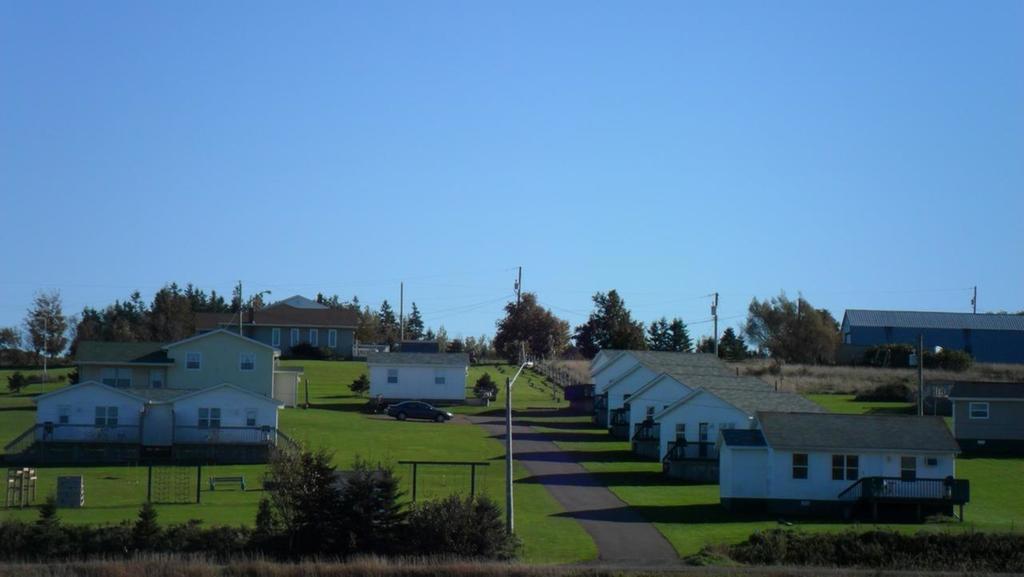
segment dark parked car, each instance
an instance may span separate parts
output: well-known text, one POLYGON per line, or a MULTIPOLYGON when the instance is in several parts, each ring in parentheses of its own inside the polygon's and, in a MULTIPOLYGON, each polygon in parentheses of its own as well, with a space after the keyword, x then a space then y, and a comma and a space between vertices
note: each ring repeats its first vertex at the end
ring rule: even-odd
POLYGON ((419 401, 405 401, 391 405, 387 409, 387 414, 399 420, 414 419, 421 419, 430 420, 438 422, 444 422, 449 420, 453 417, 452 413, 436 408, 427 403, 419 401))

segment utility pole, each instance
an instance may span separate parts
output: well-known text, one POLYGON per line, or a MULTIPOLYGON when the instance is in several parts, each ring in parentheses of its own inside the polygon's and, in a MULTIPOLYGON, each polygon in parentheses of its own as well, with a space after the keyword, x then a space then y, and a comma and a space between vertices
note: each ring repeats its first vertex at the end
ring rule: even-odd
POLYGON ((243 281, 239 280, 238 285, 238 323, 239 335, 243 337, 243 321, 244 307, 242 295, 242 282, 243 281))
POLYGON ((973 314, 977 314, 977 288, 976 284, 973 288, 973 295, 971 300, 972 310, 973 314))
MULTIPOLYGON (((516 303, 516 311, 517 321, 522 322, 518 318, 520 310, 522 281, 522 266, 518 266, 518 270, 517 279, 515 283, 516 303)), ((526 362, 525 353, 525 344, 521 341, 519 342, 520 354, 519 363, 521 364, 526 362)))
POLYGON ((924 359, 924 337, 922 332, 919 336, 918 359, 918 416, 924 416, 924 375, 923 371, 924 359))
POLYGON ((43 381, 48 383, 47 363, 48 349, 48 312, 44 314, 43 350, 43 381))
POLYGON ((512 535, 514 531, 514 509, 513 486, 513 460, 512 437, 511 379, 506 377, 505 421, 506 427, 506 517, 506 527, 508 535, 512 535))
POLYGON ((712 293, 713 298, 713 302, 711 307, 711 311, 713 319, 714 330, 714 352, 717 359, 719 352, 718 323, 718 309, 719 293, 717 292, 712 293))
POLYGON ((400 283, 400 342, 404 342, 404 281, 400 283))

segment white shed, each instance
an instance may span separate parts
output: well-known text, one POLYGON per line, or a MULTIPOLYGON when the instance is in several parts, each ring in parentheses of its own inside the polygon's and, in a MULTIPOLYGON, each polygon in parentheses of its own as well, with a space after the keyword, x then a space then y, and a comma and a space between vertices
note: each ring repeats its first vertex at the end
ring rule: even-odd
POLYGON ((392 400, 415 400, 453 402, 461 402, 465 400, 469 360, 468 354, 462 353, 370 353, 367 358, 370 382, 370 396, 392 400))

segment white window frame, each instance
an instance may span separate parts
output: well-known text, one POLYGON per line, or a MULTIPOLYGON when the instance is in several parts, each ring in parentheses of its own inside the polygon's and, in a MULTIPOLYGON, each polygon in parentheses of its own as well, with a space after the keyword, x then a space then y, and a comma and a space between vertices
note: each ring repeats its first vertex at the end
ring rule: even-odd
POLYGON ((131 367, 107 367, 102 369, 101 374, 101 382, 108 386, 116 388, 130 388, 132 385, 132 380, 133 372, 131 367))
POLYGON ((290 331, 290 346, 294 346, 299 344, 301 336, 299 328, 291 328, 290 331))
POLYGON ((791 453, 791 479, 801 481, 809 479, 810 466, 809 468, 810 461, 808 453, 791 453), (803 464, 797 464, 797 457, 799 456, 803 457, 803 464), (797 476, 797 470, 803 470, 803 476, 797 476))
POLYGON ((434 374, 434 385, 446 385, 447 380, 446 377, 446 372, 442 369, 435 369, 434 374))
POLYGON ((220 407, 198 407, 197 423, 197 427, 201 429, 219 429, 221 426, 222 413, 220 407))
POLYGON ((281 343, 281 329, 276 327, 272 328, 271 341, 272 341, 271 345, 274 347, 279 347, 281 343))
POLYGON ((185 369, 189 371, 198 371, 202 369, 202 353, 198 351, 190 351, 186 353, 185 369), (191 366, 194 360, 195 366, 191 366))
POLYGON ((319 339, 319 333, 318 329, 314 328, 310 328, 308 332, 309 342, 312 346, 317 347, 320 345, 318 343, 319 339))
POLYGON ((164 374, 162 369, 151 369, 149 376, 149 384, 150 388, 164 388, 165 384, 164 374), (156 381, 153 377, 157 377, 156 381))
POLYGON ((990 404, 987 402, 970 402, 968 406, 968 418, 974 420, 986 420, 990 418, 990 404), (980 415, 983 410, 984 416, 980 415))
POLYGON ((241 352, 239 355, 239 370, 245 372, 251 372, 255 370, 256 354, 251 352, 241 352))
POLYGON ((58 405, 58 413, 57 424, 70 424, 71 406, 69 405, 58 405))
POLYGON ((94 421, 95 426, 99 428, 116 427, 118 424, 119 411, 117 406, 96 406, 94 412, 95 416, 94 421))
POLYGON ((337 329, 328 329, 328 347, 334 350, 337 346, 337 329))
POLYGON ((397 368, 388 368, 386 373, 387 383, 390 384, 399 384, 399 372, 397 368))
POLYGON ((258 424, 258 410, 255 408, 248 408, 245 410, 246 426, 251 427, 256 427, 258 424))

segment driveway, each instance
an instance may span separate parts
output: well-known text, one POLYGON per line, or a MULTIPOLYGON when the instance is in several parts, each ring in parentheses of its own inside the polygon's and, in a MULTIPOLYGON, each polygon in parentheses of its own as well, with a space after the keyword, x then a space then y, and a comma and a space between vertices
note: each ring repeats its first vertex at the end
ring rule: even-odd
MULTIPOLYGON (((674 549, 654 526, 629 507, 583 468, 570 453, 564 451, 538 431, 528 426, 513 426, 513 451, 515 459, 531 473, 565 509, 564 515, 575 519, 591 536, 598 550, 598 562, 605 564, 627 564, 631 566, 664 565, 670 562, 678 562, 679 558, 674 549)), ((469 416, 470 421, 483 427, 494 437, 505 443, 504 416, 469 416)))

